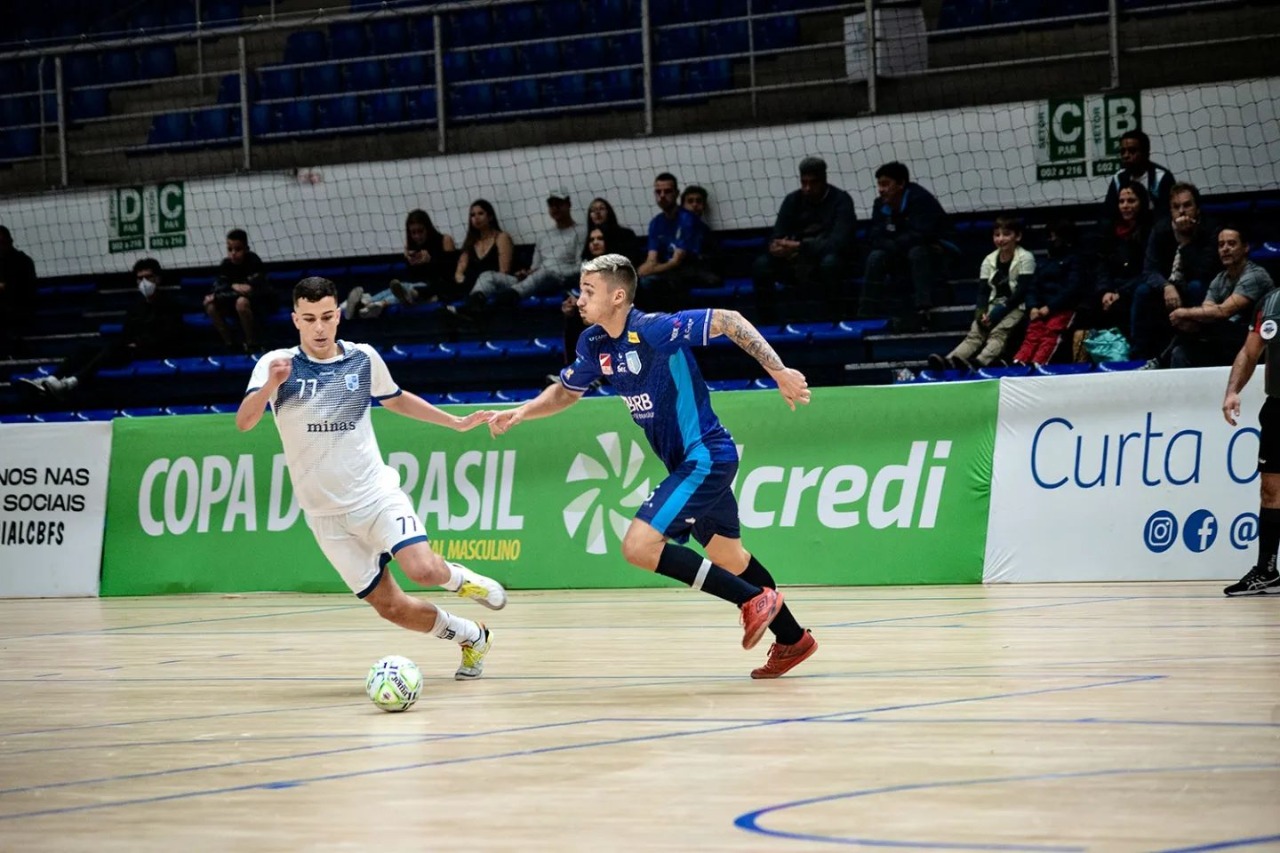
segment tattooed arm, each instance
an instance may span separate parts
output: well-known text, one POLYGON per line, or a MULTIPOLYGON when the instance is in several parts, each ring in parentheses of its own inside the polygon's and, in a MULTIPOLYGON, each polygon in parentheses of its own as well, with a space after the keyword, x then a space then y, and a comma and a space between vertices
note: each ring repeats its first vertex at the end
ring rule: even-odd
POLYGON ((711 313, 710 337, 726 336, 745 352, 754 357, 777 383, 779 391, 793 411, 796 403, 809 404, 811 395, 804 375, 796 370, 786 367, 776 352, 753 325, 737 311, 714 308, 711 313))

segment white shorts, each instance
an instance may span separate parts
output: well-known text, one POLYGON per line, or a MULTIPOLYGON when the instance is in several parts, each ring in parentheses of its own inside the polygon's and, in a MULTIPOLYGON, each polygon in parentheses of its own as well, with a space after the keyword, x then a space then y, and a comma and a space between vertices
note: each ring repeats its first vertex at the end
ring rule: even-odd
POLYGON ((428 538, 407 495, 397 488, 375 501, 349 513, 305 518, 322 551, 350 588, 360 599, 369 595, 377 585, 387 564, 400 549, 418 542, 427 542, 428 538))

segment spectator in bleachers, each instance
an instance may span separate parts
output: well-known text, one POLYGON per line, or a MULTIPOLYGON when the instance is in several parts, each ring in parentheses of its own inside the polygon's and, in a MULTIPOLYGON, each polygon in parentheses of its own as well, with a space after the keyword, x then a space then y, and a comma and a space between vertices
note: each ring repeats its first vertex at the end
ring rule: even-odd
POLYGON ((786 195, 777 215, 766 254, 757 258, 753 270, 753 284, 759 322, 774 323, 780 321, 778 283, 788 290, 801 290, 821 301, 829 318, 837 321, 843 312, 844 281, 854 246, 856 215, 854 203, 849 193, 827 182, 827 163, 819 157, 803 158, 798 167, 800 188, 786 195))
POLYGON ((85 345, 61 363, 52 376, 21 380, 41 394, 50 394, 59 398, 66 397, 103 368, 118 367, 139 359, 153 359, 181 355, 185 349, 188 336, 183 322, 181 308, 168 294, 160 290, 163 280, 161 264, 153 258, 144 258, 135 263, 133 270, 140 297, 128 308, 121 333, 102 344, 85 345))
POLYGON ((1028 322, 1024 339, 1013 360, 1015 364, 1028 365, 1048 364, 1052 361, 1073 319, 1082 294, 1083 262, 1080 252, 1077 226, 1072 220, 1063 218, 1056 221, 1049 228, 1048 257, 1038 264, 1026 290, 1025 304, 1028 322))
POLYGON ((404 279, 391 279, 388 288, 373 294, 366 294, 362 286, 353 287, 342 307, 345 319, 379 317, 389 306, 401 303, 411 305, 419 301, 434 302, 447 295, 456 262, 454 255, 456 248, 453 238, 437 230, 425 210, 416 209, 407 214, 404 256, 408 268, 404 279))
POLYGON ((29 328, 34 312, 38 283, 34 263, 29 256, 14 246, 11 233, 8 227, 0 225, 0 356, 12 357, 19 352, 21 334, 29 328))
POLYGON ((268 315, 274 306, 266 276, 265 266, 257 254, 250 251, 247 233, 242 229, 236 228, 228 232, 226 239, 226 256, 220 264, 212 292, 204 297, 204 308, 225 345, 230 348, 237 347, 225 319, 234 316, 237 320, 243 336, 243 352, 252 353, 260 350, 258 322, 260 318, 268 315))
POLYGON ((1202 218, 1199 191, 1190 183, 1177 183, 1170 191, 1170 217, 1158 221, 1153 227, 1144 259, 1143 279, 1134 290, 1130 332, 1131 354, 1134 358, 1151 359, 1164 351, 1172 338, 1168 315, 1179 307, 1198 305, 1202 302, 1209 282, 1221 268, 1212 227, 1202 218))
POLYGON ((719 277, 709 268, 707 256, 711 248, 712 233, 704 218, 708 203, 708 194, 705 188, 690 184, 680 195, 680 234, 672 241, 673 254, 663 270, 642 276, 637 283, 637 302, 641 310, 673 313, 687 307, 690 289, 697 287, 710 287, 719 283, 719 277), (684 217, 688 213, 687 225, 684 217))
MULTIPOLYGON (((599 227, 603 229, 612 252, 624 254, 637 263, 642 262, 645 251, 640 243, 634 230, 621 225, 611 204, 603 197, 595 197, 588 208, 588 229, 599 227)), ((583 261, 591 258, 589 240, 583 249, 583 261)))
POLYGON ((944 254, 948 245, 954 245, 949 218, 936 198, 919 184, 911 181, 908 168, 899 162, 890 162, 876 170, 877 198, 874 203, 869 239, 871 249, 866 262, 863 290, 859 313, 863 317, 894 315, 896 328, 909 332, 927 328, 933 301, 933 289, 943 272, 944 254))
POLYGON ((1159 360, 1161 366, 1178 368, 1228 365, 1232 363, 1247 337, 1254 308, 1275 285, 1265 270, 1248 259, 1249 243, 1242 230, 1235 226, 1226 226, 1217 231, 1218 256, 1224 269, 1212 280, 1203 303, 1196 307, 1180 307, 1170 313, 1169 320, 1177 331, 1173 342, 1159 360))
POLYGON ((1158 217, 1163 217, 1168 210, 1171 191, 1175 183, 1175 178, 1169 170, 1150 161, 1150 137, 1142 130, 1132 130, 1122 134, 1119 144, 1121 167, 1109 182, 1103 209, 1110 214, 1117 209, 1117 198, 1120 190, 1135 183, 1146 190, 1151 211, 1158 217))
POLYGON ((992 233, 995 250, 982 261, 980 269, 980 285, 974 317, 969 332, 959 345, 944 357, 937 354, 929 355, 928 362, 931 369, 940 370, 948 368, 968 370, 974 365, 986 366, 1001 358, 1011 332, 1025 319, 1024 302, 1028 285, 1036 272, 1036 262, 1032 253, 1020 245, 1023 233, 1022 221, 1012 216, 1001 216, 995 220, 992 233))
POLYGON ((470 292, 483 274, 493 272, 508 274, 512 268, 514 253, 514 244, 509 234, 502 230, 492 204, 484 199, 476 199, 469 208, 468 229, 455 270, 454 279, 456 284, 461 286, 464 292, 470 292))
MULTIPOLYGON (((561 311, 565 318, 564 329, 564 362, 567 366, 573 362, 578 339, 586 327, 582 321, 577 303, 580 293, 576 284, 568 292, 561 306, 561 311)), ((617 238, 619 231, 608 229, 606 225, 591 225, 582 259, 586 261, 608 254, 617 252, 609 242, 611 233, 617 238)), ((555 376, 548 376, 549 381, 555 381, 555 376)))
POLYGON ((1115 205, 1104 218, 1098 242, 1094 292, 1097 299, 1086 304, 1089 327, 1118 327, 1128 332, 1133 294, 1143 279, 1143 263, 1152 227, 1153 213, 1149 205, 1149 196, 1143 184, 1135 182, 1123 187, 1116 195, 1115 205))
MULTIPOLYGON (((683 295, 689 286, 687 280, 691 270, 696 267, 707 228, 699 216, 682 206, 676 176, 664 171, 654 178, 654 196, 660 212, 649 222, 646 257, 637 269, 637 303, 644 311, 675 311, 684 303, 683 295)), ((706 195, 702 189, 704 204, 706 195)))
POLYGON ((474 316, 481 314, 487 309, 491 297, 500 304, 515 307, 523 297, 568 288, 578 277, 581 250, 586 238, 586 227, 574 221, 571 211, 571 202, 567 189, 553 188, 546 197, 547 207, 553 226, 540 234, 536 241, 530 268, 518 271, 514 275, 490 269, 479 276, 467 299, 467 312, 474 316))

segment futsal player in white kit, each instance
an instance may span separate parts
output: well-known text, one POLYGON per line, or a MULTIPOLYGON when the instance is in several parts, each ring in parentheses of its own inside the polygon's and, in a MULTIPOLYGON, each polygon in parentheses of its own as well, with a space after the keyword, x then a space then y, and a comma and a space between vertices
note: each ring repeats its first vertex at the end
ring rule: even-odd
POLYGON ((498 582, 444 559, 432 550, 412 503, 399 486, 398 474, 384 463, 370 420, 371 397, 379 400, 384 408, 414 419, 462 431, 487 423, 492 412, 478 411, 463 417, 452 416, 397 386, 379 354, 371 346, 340 341, 336 335, 341 313, 333 281, 313 276, 300 281, 293 290, 293 321, 300 334, 300 346, 268 352, 257 362, 235 420, 241 432, 255 427, 270 404, 281 439, 295 495, 322 551, 357 596, 372 605, 382 617, 402 627, 459 643, 463 659, 454 677, 461 680, 479 678, 492 640, 485 624, 456 616, 429 602, 406 594, 385 567, 394 558, 408 577, 422 585, 439 586, 497 611, 506 605, 506 592, 498 582))

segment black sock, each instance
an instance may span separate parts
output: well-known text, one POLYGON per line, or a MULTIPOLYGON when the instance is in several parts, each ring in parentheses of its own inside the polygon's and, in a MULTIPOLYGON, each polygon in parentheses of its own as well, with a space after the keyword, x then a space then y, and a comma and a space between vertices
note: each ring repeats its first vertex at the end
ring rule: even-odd
MULTIPOLYGON (((803 638, 803 629, 794 618, 785 602, 770 627, 778 642, 784 645, 792 645, 803 638)), ((747 567, 740 577, 750 583, 765 588, 776 589, 776 583, 767 569, 752 555, 747 567)))
POLYGON ((1280 508, 1272 508, 1262 507, 1259 513, 1259 554, 1258 567, 1265 571, 1275 571, 1277 551, 1280 546, 1280 508))
POLYGON ((668 542, 663 548, 656 571, 660 574, 674 579, 693 587, 703 569, 703 563, 708 564, 700 589, 705 592, 740 606, 760 593, 761 589, 708 560, 689 548, 668 542))

